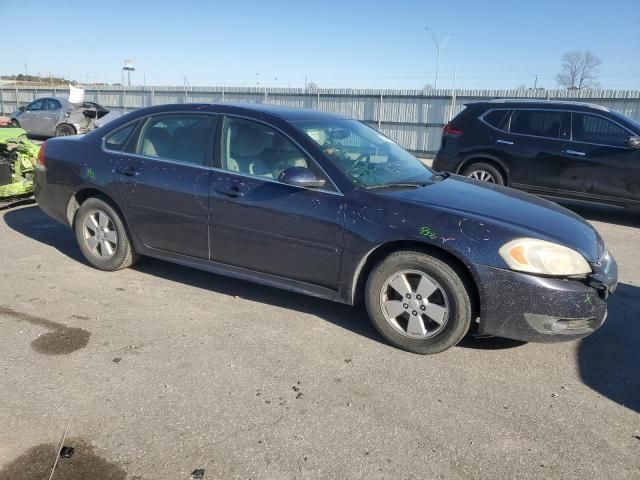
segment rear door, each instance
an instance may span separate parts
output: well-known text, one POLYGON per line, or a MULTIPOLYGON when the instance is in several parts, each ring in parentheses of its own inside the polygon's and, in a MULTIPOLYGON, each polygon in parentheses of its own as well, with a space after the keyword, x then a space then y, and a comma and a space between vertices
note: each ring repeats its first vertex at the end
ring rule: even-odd
POLYGON ((574 197, 597 201, 629 203, 640 202, 640 151, 627 147, 626 142, 629 137, 635 134, 617 122, 598 114, 572 112, 572 138, 566 142, 563 152, 564 157, 563 168, 558 177, 562 189, 567 191, 574 197))
POLYGON ((45 99, 39 99, 32 102, 28 105, 25 110, 18 118, 21 127, 30 133, 43 134, 38 130, 39 119, 39 115, 44 107, 45 99))
POLYGON ((509 123, 508 134, 497 135, 496 143, 500 144, 506 156, 510 171, 511 186, 541 193, 550 193, 557 189, 559 185, 557 178, 561 170, 561 163, 564 139, 569 137, 569 128, 570 118, 569 113, 557 110, 514 109, 511 115, 509 123))
POLYGON ((198 113, 173 113, 147 117, 138 128, 138 132, 115 163, 115 183, 130 226, 133 232, 146 247, 196 258, 209 259, 209 205, 208 201, 213 143, 218 116, 198 113))

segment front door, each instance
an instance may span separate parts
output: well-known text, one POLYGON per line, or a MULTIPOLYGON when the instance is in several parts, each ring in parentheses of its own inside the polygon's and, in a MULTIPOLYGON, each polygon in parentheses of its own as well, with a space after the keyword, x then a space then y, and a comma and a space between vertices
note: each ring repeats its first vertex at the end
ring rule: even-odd
POLYGON ((565 143, 563 169, 558 176, 562 188, 577 198, 607 202, 640 203, 640 151, 627 147, 627 138, 635 134, 622 126, 602 116, 593 114, 574 112, 572 124, 572 139, 565 143))
POLYGON ((569 133, 569 114, 561 111, 526 109, 517 109, 512 112, 510 121, 509 134, 501 136, 497 133, 497 141, 507 156, 511 157, 507 162, 510 166, 510 177, 512 186, 540 193, 550 193, 559 187, 558 176, 561 169, 560 160, 562 156, 563 139, 568 138, 569 133))
POLYGON ((214 135, 217 117, 212 115, 182 113, 151 116, 145 121, 131 147, 126 147, 131 153, 122 153, 115 165, 115 179, 119 195, 132 231, 146 247, 203 259, 209 259, 209 209, 208 198, 214 135))
POLYGON ((211 199, 212 234, 211 247, 214 261, 330 288, 337 288, 341 254, 344 197, 321 169, 286 136, 265 124, 233 117, 226 117, 223 126, 221 168, 213 172, 211 199), (322 189, 311 189, 283 184, 278 181, 279 173, 291 166, 306 167, 327 181, 322 189))
POLYGON ((25 110, 18 118, 21 127, 29 133, 42 134, 38 129, 39 119, 39 115, 44 107, 45 99, 40 99, 32 102, 27 106, 25 110))

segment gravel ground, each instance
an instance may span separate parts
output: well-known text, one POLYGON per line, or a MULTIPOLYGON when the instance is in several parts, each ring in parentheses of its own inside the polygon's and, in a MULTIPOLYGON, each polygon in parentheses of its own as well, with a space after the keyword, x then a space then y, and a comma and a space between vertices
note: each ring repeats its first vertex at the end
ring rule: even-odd
POLYGON ((65 445, 76 448, 72 457, 60 459, 54 479, 189 479, 195 469, 204 469, 204 479, 435 479, 640 478, 640 258, 640 215, 619 210, 576 207, 602 234, 620 265, 620 288, 610 302, 610 315, 603 329, 583 341, 559 344, 518 344, 497 339, 471 339, 445 353, 427 357, 406 353, 386 345, 370 325, 363 310, 143 258, 135 268, 104 274, 84 264, 71 231, 48 218, 33 204, 0 212, 0 326, 0 480, 47 479, 62 435, 70 419, 65 445))

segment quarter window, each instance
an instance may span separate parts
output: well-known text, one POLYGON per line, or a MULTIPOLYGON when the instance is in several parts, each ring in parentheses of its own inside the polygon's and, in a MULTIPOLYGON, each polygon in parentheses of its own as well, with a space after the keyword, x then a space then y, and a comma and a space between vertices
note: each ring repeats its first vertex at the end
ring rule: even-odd
MULTIPOLYGON (((317 177, 327 180, 323 171, 313 162, 307 159, 306 155, 290 140, 282 134, 263 124, 247 120, 227 117, 224 124, 222 167, 226 170, 252 176, 277 179, 284 170, 291 167, 302 167, 310 169, 317 177)), ((330 188, 330 182, 326 181, 324 189, 330 188)))
POLYGON ((615 146, 625 146, 630 133, 618 125, 602 117, 598 116, 580 113, 573 113, 573 140, 582 142, 615 146))
POLYGON ((175 160, 198 165, 205 165, 215 126, 216 119, 213 115, 190 114, 170 114, 150 117, 142 130, 138 144, 137 153, 147 156, 175 160))
POLYGON ((508 119, 509 114, 509 110, 493 110, 485 114, 482 118, 484 121, 492 126, 497 129, 501 130, 505 130, 508 119))
POLYGON ((124 127, 108 136, 105 140, 105 148, 109 150, 119 151, 123 150, 127 142, 137 123, 134 123, 124 127))
POLYGON ((510 132, 520 134, 556 139, 560 138, 563 124, 563 112, 556 111, 528 110, 517 110, 512 113, 510 125, 510 132))

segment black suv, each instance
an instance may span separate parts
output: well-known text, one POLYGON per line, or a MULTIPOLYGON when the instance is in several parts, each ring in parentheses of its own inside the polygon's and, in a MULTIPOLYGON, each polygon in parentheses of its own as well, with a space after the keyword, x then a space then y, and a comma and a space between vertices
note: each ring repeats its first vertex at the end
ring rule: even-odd
POLYGON ((568 198, 615 205, 640 208, 640 123, 603 106, 571 102, 511 100, 493 100, 471 103, 444 128, 441 147, 434 161, 434 169, 457 173, 479 180, 508 186, 547 196, 568 198))

